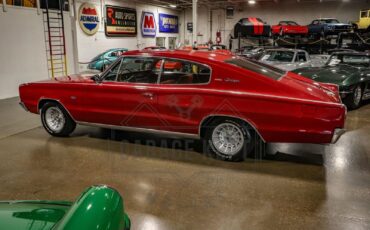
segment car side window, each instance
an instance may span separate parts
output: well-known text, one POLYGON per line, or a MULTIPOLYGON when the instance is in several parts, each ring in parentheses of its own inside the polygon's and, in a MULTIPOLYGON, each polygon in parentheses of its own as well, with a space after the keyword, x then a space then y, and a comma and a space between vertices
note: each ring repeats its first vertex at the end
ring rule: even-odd
POLYGON ((104 77, 104 81, 116 81, 117 74, 118 72, 123 59, 121 59, 121 60, 113 64, 113 65, 108 71, 104 77))
POLYGON ((157 83, 160 71, 161 65, 162 60, 160 58, 136 57, 126 57, 115 63, 108 71, 104 77, 103 76, 104 81, 130 82, 131 83, 157 83))
POLYGON ((190 84, 205 84, 209 82, 211 75, 211 69, 207 66, 200 64, 192 62, 180 60, 170 59, 166 59, 164 62, 162 71, 160 79, 160 84, 175 84, 179 85, 190 84))
POLYGON ((362 18, 366 18, 367 16, 368 11, 361 11, 361 13, 360 17, 362 18))
POLYGON ((161 64, 162 60, 160 58, 144 57, 126 57, 122 59, 122 61, 117 76, 116 81, 119 82, 142 83, 157 83, 160 71, 161 64))
POLYGON ((297 56, 296 57, 296 62, 306 62, 307 60, 306 54, 303 52, 298 52, 297 56))

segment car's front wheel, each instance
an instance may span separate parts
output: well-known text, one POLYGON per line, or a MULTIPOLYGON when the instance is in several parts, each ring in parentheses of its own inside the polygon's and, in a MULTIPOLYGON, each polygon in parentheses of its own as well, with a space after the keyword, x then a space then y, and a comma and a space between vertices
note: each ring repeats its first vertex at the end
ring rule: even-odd
POLYGON ((206 131, 205 138, 207 147, 207 151, 214 155, 215 157, 223 160, 232 161, 241 161, 245 159, 252 151, 254 147, 253 138, 254 134, 254 130, 247 124, 238 120, 234 119, 216 119, 212 122, 211 122, 206 131))
POLYGON ((75 130, 76 124, 65 109, 60 105, 58 103, 52 102, 47 102, 41 109, 41 119, 43 126, 48 133, 54 136, 64 137, 67 136, 75 130))
POLYGON ((352 109, 357 109, 361 104, 363 93, 363 91, 361 85, 358 85, 354 88, 353 93, 352 93, 343 101, 349 109, 354 110, 352 109))

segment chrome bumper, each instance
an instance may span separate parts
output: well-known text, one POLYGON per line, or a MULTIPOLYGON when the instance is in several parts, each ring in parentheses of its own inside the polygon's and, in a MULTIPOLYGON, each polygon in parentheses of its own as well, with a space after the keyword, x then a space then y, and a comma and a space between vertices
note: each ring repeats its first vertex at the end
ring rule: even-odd
POLYGON ((334 132, 331 142, 331 144, 335 144, 341 136, 342 135, 347 131, 344 129, 340 129, 338 128, 334 130, 334 132))
POLYGON ((19 104, 27 113, 29 111, 23 102, 19 102, 19 104))

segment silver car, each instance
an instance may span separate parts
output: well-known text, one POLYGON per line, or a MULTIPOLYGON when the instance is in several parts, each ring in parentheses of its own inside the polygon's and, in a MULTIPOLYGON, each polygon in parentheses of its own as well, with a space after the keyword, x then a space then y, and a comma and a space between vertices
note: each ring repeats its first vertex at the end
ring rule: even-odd
POLYGON ((291 71, 298 68, 307 67, 312 67, 317 66, 312 62, 311 58, 307 52, 308 51, 297 49, 269 49, 268 51, 267 49, 259 59, 259 61, 276 67, 287 71, 291 71))

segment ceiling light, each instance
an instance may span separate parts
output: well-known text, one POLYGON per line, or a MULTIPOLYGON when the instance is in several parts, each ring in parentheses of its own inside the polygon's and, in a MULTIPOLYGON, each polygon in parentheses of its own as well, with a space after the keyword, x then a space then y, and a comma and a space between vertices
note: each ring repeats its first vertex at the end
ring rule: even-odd
POLYGON ((173 8, 177 8, 177 6, 173 4, 170 4, 169 7, 173 8))
POLYGON ((252 4, 251 5, 256 3, 256 1, 254 0, 249 0, 248 3, 248 4, 252 4))

